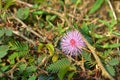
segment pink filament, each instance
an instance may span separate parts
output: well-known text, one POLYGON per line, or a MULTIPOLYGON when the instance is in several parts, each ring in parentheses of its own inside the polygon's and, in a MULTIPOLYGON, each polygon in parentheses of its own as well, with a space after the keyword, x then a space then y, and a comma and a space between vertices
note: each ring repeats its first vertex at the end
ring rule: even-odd
POLYGON ((73 38, 72 40, 71 38, 70 43, 72 46, 75 46, 76 42, 73 38))

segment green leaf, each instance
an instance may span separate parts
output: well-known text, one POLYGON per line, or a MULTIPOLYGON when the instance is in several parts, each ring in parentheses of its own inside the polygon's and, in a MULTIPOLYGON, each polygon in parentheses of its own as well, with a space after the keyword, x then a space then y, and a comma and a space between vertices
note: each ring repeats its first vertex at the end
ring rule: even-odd
POLYGON ((53 56, 54 52, 54 47, 51 43, 47 43, 49 44, 46 44, 47 49, 49 50, 50 56, 53 56))
POLYGON ((120 47, 120 43, 116 43, 112 44, 107 43, 102 46, 100 47, 105 48, 115 48, 120 47))
POLYGON ((115 70, 112 66, 106 65, 106 70, 113 76, 115 76, 115 70))
POLYGON ((84 22, 83 21, 82 28, 80 30, 81 34, 82 33, 89 43, 92 43, 92 39, 89 33, 90 30, 91 32, 91 28, 92 28, 96 25, 90 24, 92 25, 88 25, 84 22))
POLYGON ((92 59, 91 58, 91 54, 84 51, 83 50, 83 55, 82 53, 83 58, 87 61, 91 61, 92 59))
POLYGON ((52 56, 52 61, 54 62, 58 60, 59 56, 58 54, 54 54, 53 58, 52 56))
POLYGON ((61 24, 58 23, 57 28, 57 30, 56 31, 61 35, 67 30, 63 28, 61 24))
POLYGON ((119 64, 119 60, 118 59, 114 59, 112 58, 109 62, 110 65, 113 66, 118 65, 119 64))
POLYGON ((1 46, 0 47, 0 58, 2 58, 7 55, 7 50, 8 52, 9 48, 7 45, 3 45, 1 46))
POLYGON ((97 38, 104 38, 104 36, 102 35, 96 34, 95 32, 94 37, 97 38))
POLYGON ((13 5, 14 0, 5 0, 5 4, 6 3, 2 10, 4 10, 2 12, 6 11, 11 5, 13 5))
POLYGON ((41 3, 42 3, 46 0, 34 0, 34 3, 38 4, 41 3))
MULTIPOLYGON (((109 16, 112 18, 110 19, 114 19, 114 16, 112 10, 109 10, 109 16)), ((108 2, 108 1, 107 0, 107 2, 108 2)))
POLYGON ((109 26, 110 26, 109 22, 108 22, 104 20, 99 19, 98 22, 102 23, 108 27, 109 26))
POLYGON ((89 33, 89 29, 86 23, 84 22, 83 21, 82 28, 81 28, 84 32, 84 33, 88 35, 89 33))
POLYGON ((104 1, 105 0, 97 0, 93 6, 92 7, 90 11, 89 10, 89 14, 92 14, 100 8, 104 1))
POLYGON ((27 54, 29 51, 29 47, 27 43, 23 42, 16 41, 14 42, 9 42, 10 50, 15 50, 16 52, 17 54, 18 52, 18 56, 23 56, 27 55, 27 54))
POLYGON ((111 36, 111 32, 112 34, 114 29, 113 28, 117 23, 117 21, 113 19, 114 20, 112 20, 109 22, 108 22, 104 20, 97 20, 100 22, 104 24, 108 27, 107 30, 108 28, 108 32, 107 36, 111 36))
POLYGON ((68 66, 61 68, 59 71, 58 76, 60 80, 63 80, 63 78, 66 73, 69 69, 69 66, 68 66))
POLYGON ((71 2, 75 4, 77 1, 78 0, 70 0, 71 2))
POLYGON ((20 8, 17 12, 17 17, 22 20, 26 20, 24 19, 28 18, 29 14, 29 8, 27 7, 23 8, 20 8))
POLYGON ((110 52, 111 54, 111 49, 106 50, 102 55, 101 53, 102 58, 104 58, 104 59, 109 56, 110 52))
POLYGON ((76 72, 72 72, 68 74, 68 80, 72 80, 72 78, 75 73, 76 72))
POLYGON ((39 11, 36 11, 31 14, 36 15, 49 14, 46 12, 41 10, 37 10, 39 11))
POLYGON ((5 31, 6 30, 2 29, 0 31, 0 37, 2 37, 4 35, 5 31))
POLYGON ((82 3, 82 0, 77 0, 75 4, 76 6, 81 3, 82 3))
POLYGON ((15 62, 15 58, 18 57, 18 53, 14 52, 14 53, 10 55, 8 59, 10 60, 10 64, 14 64, 15 62))
POLYGON ((71 2, 77 6, 78 4, 82 3, 82 0, 70 0, 71 2))
POLYGON ((5 71, 9 68, 11 67, 9 66, 4 66, 0 69, 3 71, 5 71))
POLYGON ((34 75, 27 80, 36 80, 37 76, 34 75))
POLYGON ((47 15, 46 18, 47 21, 54 21, 57 16, 55 15, 47 15))
POLYGON ((21 73, 26 69, 27 65, 26 63, 20 63, 19 66, 19 70, 21 73))
POLYGON ((52 72, 55 73, 59 71, 61 69, 67 66, 70 66, 70 62, 67 58, 63 58, 63 59, 57 61, 52 64, 50 64, 47 68, 47 70, 52 72))
POLYGON ((10 29, 6 29, 6 33, 5 31, 6 36, 12 36, 12 29, 8 28, 10 29))
POLYGON ((26 71, 30 73, 35 72, 37 69, 37 67, 32 65, 32 66, 27 67, 26 71))
POLYGON ((84 66, 88 69, 90 69, 96 65, 96 62, 90 61, 86 61, 85 63, 84 61, 84 66))
POLYGON ((41 63, 41 61, 47 56, 43 55, 39 57, 38 57, 35 63, 37 64, 37 65, 41 63))
POLYGON ((118 32, 114 31, 113 34, 117 36, 120 36, 120 32, 118 32))
POLYGON ((41 52, 42 47, 43 49, 44 44, 40 43, 39 42, 38 48, 38 52, 41 52))

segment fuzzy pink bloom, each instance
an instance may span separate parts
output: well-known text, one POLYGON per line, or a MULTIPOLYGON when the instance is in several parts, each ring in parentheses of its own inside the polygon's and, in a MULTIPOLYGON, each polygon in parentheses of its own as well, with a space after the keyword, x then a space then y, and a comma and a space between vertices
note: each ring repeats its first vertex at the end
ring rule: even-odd
POLYGON ((80 33, 76 30, 73 30, 68 32, 62 37, 61 41, 61 45, 62 51, 66 54, 73 56, 75 56, 79 54, 80 53, 81 53, 83 47, 85 47, 85 45, 84 41, 83 41, 80 33))

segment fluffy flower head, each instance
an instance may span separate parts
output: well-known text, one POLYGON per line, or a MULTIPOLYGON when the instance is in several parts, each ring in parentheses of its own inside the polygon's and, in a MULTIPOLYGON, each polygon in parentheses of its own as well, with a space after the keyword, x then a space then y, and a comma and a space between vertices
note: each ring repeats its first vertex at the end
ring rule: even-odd
POLYGON ((69 55, 74 56, 79 55, 77 54, 81 53, 83 47, 85 47, 85 44, 83 40, 82 41, 82 37, 80 33, 76 30, 73 30, 68 32, 62 37, 61 42, 61 48, 64 53, 69 55))

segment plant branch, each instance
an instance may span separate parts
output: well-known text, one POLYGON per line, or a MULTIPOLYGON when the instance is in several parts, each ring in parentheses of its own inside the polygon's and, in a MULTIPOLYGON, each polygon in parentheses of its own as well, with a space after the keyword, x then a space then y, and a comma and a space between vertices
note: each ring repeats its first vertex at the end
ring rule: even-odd
POLYGON ((43 40, 42 36, 38 34, 38 33, 33 30, 31 30, 33 29, 29 27, 22 21, 13 14, 12 15, 13 19, 14 19, 23 25, 22 27, 25 28, 32 33, 38 37, 42 40, 43 40))
POLYGON ((111 9, 115 20, 117 20, 117 17, 114 10, 112 5, 110 1, 111 0, 107 0, 108 3, 110 8, 111 9))
MULTIPOLYGON (((61 18, 65 19, 66 23, 67 21, 68 26, 71 26, 71 24, 66 17, 66 14, 57 12, 58 11, 50 10, 50 9, 38 8, 49 13, 52 13, 60 17, 61 18)), ((19 0, 15 0, 15 2, 25 5, 31 8, 33 5, 19 0)))
POLYGON ((89 49, 91 50, 92 54, 94 57, 98 65, 101 69, 105 77, 107 77, 111 80, 115 80, 114 79, 107 71, 104 67, 100 59, 96 53, 98 53, 94 50, 96 49, 90 45, 92 44, 89 44, 87 40, 82 36, 83 39, 89 49))
POLYGON ((21 37, 30 43, 33 43, 31 44, 35 45, 35 42, 30 39, 26 37, 21 33, 18 31, 14 31, 13 29, 13 33, 16 35, 20 36, 21 37))
POLYGON ((12 69, 8 70, 10 71, 3 72, 0 76, 1 77, 5 77, 6 76, 10 78, 12 80, 14 78, 13 74, 18 64, 17 62, 15 65, 13 65, 12 69), (9 77, 9 75, 10 75, 10 76, 9 77))
POLYGON ((25 2, 19 0, 15 0, 16 3, 19 3, 27 6, 31 8, 34 6, 31 4, 29 4, 25 2))

